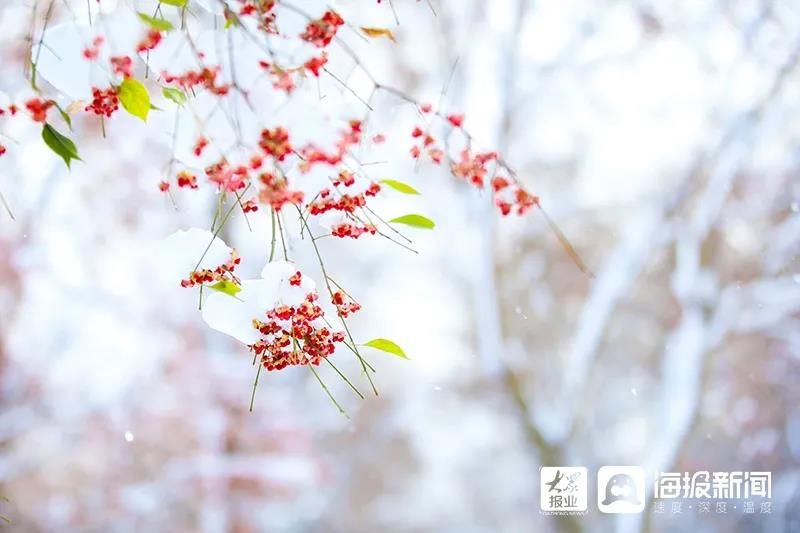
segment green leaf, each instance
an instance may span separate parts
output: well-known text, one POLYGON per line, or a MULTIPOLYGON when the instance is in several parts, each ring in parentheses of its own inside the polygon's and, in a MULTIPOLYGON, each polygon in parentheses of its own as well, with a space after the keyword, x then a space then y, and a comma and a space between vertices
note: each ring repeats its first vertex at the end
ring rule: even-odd
POLYGON ((42 137, 46 145, 55 153, 63 159, 68 168, 71 168, 71 160, 75 159, 80 160, 76 146, 72 140, 55 130, 51 125, 46 123, 43 128, 42 133, 42 137))
POLYGON ((170 31, 174 29, 174 27, 172 23, 166 20, 158 18, 153 17, 141 12, 137 12, 138 17, 152 28, 159 31, 170 31))
POLYGON ((62 118, 71 130, 72 130, 72 121, 70 115, 58 104, 53 101, 52 101, 56 107, 60 114, 62 118))
POLYGON ((234 296, 243 289, 239 286, 232 282, 226 281, 220 281, 215 284, 208 287, 211 289, 232 296, 234 296))
POLYGON ((397 356, 404 359, 409 359, 401 348, 397 344, 390 340, 382 338, 376 338, 362 345, 386 352, 397 356))
POLYGON ((187 99, 186 93, 180 89, 169 87, 164 87, 162 90, 162 94, 168 99, 174 102, 180 106, 182 106, 186 103, 187 99))
POLYGON ((389 221, 391 223, 395 223, 404 224, 413 227, 423 229, 432 229, 435 227, 435 223, 430 219, 424 216, 417 214, 410 214, 395 218, 389 221))
POLYGON ((381 184, 384 184, 395 190, 405 194, 414 195, 418 195, 420 194, 416 189, 409 185, 403 182, 391 179, 385 179, 380 181, 381 184))
POLYGON ((160 0, 162 4, 164 4, 179 7, 185 7, 186 5, 188 0, 160 0))
POLYGON ((120 102, 126 111, 135 116, 145 121, 151 108, 150 96, 145 86, 140 82, 133 78, 126 78, 119 87, 119 96, 120 102))

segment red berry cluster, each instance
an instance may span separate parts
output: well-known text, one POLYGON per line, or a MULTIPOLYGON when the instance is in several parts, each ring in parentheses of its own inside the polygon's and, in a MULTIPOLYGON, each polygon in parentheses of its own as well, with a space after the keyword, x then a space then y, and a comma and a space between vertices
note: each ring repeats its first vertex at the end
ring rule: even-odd
POLYGON ((313 21, 308 24, 304 32, 300 35, 301 39, 311 43, 315 46, 321 48, 328 46, 336 34, 339 27, 343 25, 345 21, 335 12, 330 10, 325 12, 321 18, 313 21))
POLYGON ((278 90, 282 90, 288 94, 291 94, 296 87, 294 79, 290 70, 285 70, 275 67, 273 70, 273 87, 278 90))
POLYGON ((275 34, 279 33, 275 25, 276 15, 273 10, 277 4, 277 0, 249 0, 244 2, 239 11, 239 16, 252 16, 259 19, 259 29, 267 33, 275 34))
POLYGON ((529 193, 525 189, 503 177, 497 176, 492 181, 492 185, 495 203, 502 215, 508 216, 514 209, 519 216, 524 214, 539 203, 539 198, 529 193))
POLYGON ((145 37, 137 44, 136 49, 137 53, 141 53, 152 50, 158 46, 161 42, 163 38, 163 33, 155 29, 150 29, 147 33, 145 37))
POLYGON ((119 109, 119 98, 117 89, 113 87, 103 90, 93 86, 92 91, 92 100, 90 104, 86 106, 85 111, 94 113, 99 116, 111 117, 116 110, 119 109))
POLYGON ((426 132, 420 127, 415 127, 412 132, 411 136, 415 139, 419 139, 419 144, 411 147, 411 154, 414 159, 419 159, 423 152, 427 153, 430 158, 434 163, 439 164, 443 161, 445 154, 443 150, 437 146, 436 141, 433 136, 426 132))
POLYGON ((198 138, 193 147, 193 152, 196 157, 200 157, 205 149, 209 143, 208 139, 204 135, 198 138))
POLYGON ((273 129, 264 129, 261 133, 261 140, 258 145, 266 154, 273 157, 278 161, 282 161, 290 154, 294 151, 289 140, 289 133, 284 127, 278 127, 273 129))
POLYGON ((133 76, 133 59, 129 56, 115 56, 110 58, 111 67, 114 73, 122 76, 127 79, 133 76))
POLYGON ((273 87, 276 89, 285 91, 287 94, 291 94, 296 87, 293 73, 296 72, 302 71, 302 69, 285 69, 279 66, 264 60, 259 60, 259 66, 267 72, 273 79, 273 87))
POLYGON ((356 239, 365 234, 375 235, 377 232, 377 227, 372 224, 348 223, 342 223, 331 226, 331 235, 340 238, 349 238, 356 239))
POLYGON ((259 208, 257 204, 254 200, 251 199, 244 202, 243 201, 242 207, 242 211, 245 213, 256 212, 259 208))
POLYGON ((353 120, 349 122, 349 129, 343 131, 335 146, 335 150, 331 152, 327 152, 312 145, 307 145, 299 150, 302 160, 299 167, 302 172, 308 172, 314 164, 322 164, 330 166, 335 166, 341 163, 351 146, 357 145, 361 142, 362 134, 362 122, 357 120, 353 120))
POLYGON ((319 77, 321 69, 327 64, 328 60, 328 55, 324 52, 319 56, 313 57, 304 63, 304 68, 310 72, 316 77, 319 77))
POLYGON ((218 83, 219 67, 205 67, 196 71, 189 71, 181 75, 173 75, 166 72, 161 73, 165 83, 175 83, 186 91, 201 86, 218 96, 225 96, 230 90, 230 85, 218 83))
POLYGON ((497 152, 473 153, 469 150, 465 149, 461 151, 460 160, 451 162, 451 171, 454 175, 465 179, 477 187, 481 188, 484 186, 486 177, 489 171, 487 166, 492 162, 497 161, 498 156, 497 152))
POLYGON ((263 367, 268 370, 280 370, 288 366, 305 365, 318 365, 326 358, 335 352, 336 344, 344 342, 345 337, 343 332, 333 332, 327 327, 318 327, 315 323, 324 317, 324 310, 316 303, 318 296, 311 292, 302 303, 295 306, 281 305, 266 313, 266 321, 253 320, 253 325, 263 337, 249 347, 256 356, 260 356, 263 367))
POLYGON ((266 172, 259 175, 259 180, 263 187, 259 190, 258 197, 260 202, 269 206, 276 211, 280 211, 284 205, 299 205, 303 202, 304 196, 303 191, 293 190, 289 188, 289 184, 285 177, 278 176, 272 173, 266 172))
POLYGON ((313 57, 305 62, 301 67, 295 68, 285 68, 262 59, 258 62, 259 66, 271 76, 273 80, 273 88, 284 91, 290 95, 296 87, 295 77, 303 75, 306 70, 316 77, 319 77, 321 70, 328 61, 327 54, 323 52, 320 56, 313 57))
POLYGON ((241 165, 234 168, 230 167, 227 161, 224 159, 206 168, 205 172, 210 182, 216 185, 220 191, 233 192, 246 188, 246 183, 249 179, 249 169, 241 165))
POLYGON ((462 126, 464 119, 464 114, 451 114, 446 117, 448 122, 454 127, 459 128, 462 126))
MULTIPOLYGON (((353 214, 357 209, 365 207, 367 202, 367 197, 375 197, 381 190, 379 183, 372 182, 366 192, 355 194, 339 193, 338 199, 334 197, 330 189, 326 188, 321 191, 318 198, 309 205, 309 211, 311 215, 320 215, 329 211, 338 211, 349 214, 353 214)), ((339 176, 331 182, 337 189, 337 193, 339 187, 347 188, 355 184, 355 176, 347 170, 340 172, 339 176)))
POLYGON ((197 178, 194 174, 192 174, 187 171, 182 171, 176 176, 176 180, 178 187, 185 188, 198 189, 197 178))
POLYGON ((340 317, 345 318, 352 314, 357 312, 361 309, 361 305, 356 302, 345 293, 340 290, 333 293, 332 298, 332 302, 337 309, 337 313, 340 317))
MULTIPOLYGON (((497 152, 472 152, 468 147, 461 151, 459 161, 450 161, 450 171, 457 177, 462 178, 478 188, 483 188, 490 173, 490 165, 494 166, 494 173, 502 166, 497 152)), ((503 216, 507 215, 514 211, 521 215, 525 213, 538 203, 538 197, 531 194, 514 181, 502 176, 494 176, 491 180, 494 201, 503 216)), ((435 138, 421 127, 416 126, 411 133, 412 138, 417 139, 419 144, 413 146, 410 153, 416 160, 425 152, 435 164, 441 164, 447 154, 439 147, 435 138)), ((442 117, 454 128, 462 129, 464 121, 464 114, 450 114, 442 117)), ((430 104, 422 104, 419 110, 424 114, 429 114, 434 110, 430 104)))
POLYGON ((0 116, 1 116, 5 115, 7 111, 11 116, 15 116, 19 110, 17 106, 14 104, 10 104, 7 109, 0 108, 0 116))
POLYGON ((228 262, 219 266, 214 269, 204 269, 193 271, 189 274, 189 277, 181 281, 181 286, 185 288, 190 288, 196 285, 222 281, 229 282, 239 285, 241 280, 234 274, 235 268, 240 264, 241 260, 238 256, 235 251, 232 251, 228 262))
POLYGON ((83 50, 83 57, 90 61, 94 60, 98 58, 100 53, 100 50, 104 42, 104 38, 101 36, 96 36, 93 40, 90 46, 83 50))
POLYGON ((32 121, 46 123, 48 110, 56 104, 50 100, 44 100, 40 98, 32 98, 25 102, 25 107, 31 115, 32 121))
POLYGON ((355 239, 365 234, 377 234, 377 228, 371 223, 365 223, 356 216, 356 210, 365 208, 367 203, 367 197, 374 197, 382 190, 378 183, 372 182, 363 193, 353 193, 343 192, 339 189, 347 189, 355 184, 355 177, 351 172, 344 170, 336 178, 332 180, 333 190, 326 188, 321 191, 316 199, 308 205, 310 215, 318 216, 328 212, 338 212, 343 214, 348 221, 336 224, 331 227, 331 235, 340 238, 351 238, 355 239))

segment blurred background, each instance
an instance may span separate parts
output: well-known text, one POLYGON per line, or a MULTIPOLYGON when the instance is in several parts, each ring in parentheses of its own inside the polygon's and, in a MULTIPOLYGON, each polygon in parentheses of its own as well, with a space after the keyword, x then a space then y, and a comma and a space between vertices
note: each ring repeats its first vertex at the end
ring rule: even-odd
MULTIPOLYGON (((74 120, 82 158, 70 172, 43 145, 31 122, 0 122, 8 153, 0 159, 0 188, 15 218, 0 210, 0 496, 0 513, 12 519, 7 531, 387 532, 672 531, 800 531, 800 70, 800 4, 791 0, 393 0, 399 26, 388 3, 350 0, 332 4, 352 25, 391 28, 398 40, 365 40, 350 30, 340 34, 376 78, 418 98, 467 115, 466 126, 483 149, 499 149, 578 250, 595 278, 576 268, 538 211, 521 218, 499 218, 489 196, 455 180, 446 169, 410 161, 410 132, 417 119, 413 107, 384 92, 375 95, 369 126, 389 139, 370 159, 369 173, 410 182, 423 196, 386 200, 387 213, 424 212, 439 224, 434 232, 412 233, 419 256, 379 239, 322 243, 327 267, 365 307, 352 323, 356 338, 389 337, 404 347, 411 361, 371 353, 379 395, 360 400, 326 367, 322 378, 350 416, 339 414, 311 373, 299 368, 261 375, 253 413, 248 410, 255 372, 246 348, 202 323, 195 298, 163 280, 151 245, 180 228, 208 226, 216 201, 212 191, 175 190, 175 205, 157 189, 172 155, 174 111, 165 111, 145 124, 119 116, 103 136, 97 120, 84 114, 74 120), (597 512, 592 471, 613 464, 640 465, 654 471, 771 471, 773 488, 771 512, 658 513, 649 496, 644 514, 622 517, 597 512), (590 468, 589 513, 579 517, 553 517, 539 512, 539 469, 542 465, 580 465, 590 468)), ((0 4, 0 89, 14 102, 26 92, 25 67, 49 2, 22 0, 0 4)), ((238 214, 224 236, 259 271, 269 247, 269 216, 262 209, 248 226, 238 214)), ((89 22, 85 1, 55 1, 51 25, 89 22)), ((219 6, 210 0, 190 0, 190 24, 210 28, 220 25, 219 6)), ((122 10, 149 10, 153 2, 90 1, 95 25, 122 10)), ((325 77, 305 87, 326 107, 353 94, 325 77)), ((351 57, 340 54, 329 67, 358 92, 364 77, 351 57)), ((307 242, 290 242, 293 257, 319 280, 307 242)), ((366 391, 357 362, 341 352, 336 361, 366 391)), ((327 4, 308 1, 302 9, 319 15, 327 4)), ((279 101, 282 120, 299 116, 279 101)), ((345 109, 363 115, 357 101, 345 109)))

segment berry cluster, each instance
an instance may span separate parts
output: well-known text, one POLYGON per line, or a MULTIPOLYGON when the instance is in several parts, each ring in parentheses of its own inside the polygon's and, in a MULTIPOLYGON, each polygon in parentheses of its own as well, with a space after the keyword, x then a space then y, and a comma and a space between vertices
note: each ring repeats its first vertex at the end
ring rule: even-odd
MULTIPOLYGON (((459 159, 450 161, 450 170, 453 175, 463 179, 478 188, 484 188, 492 166, 494 172, 503 167, 500 161, 498 153, 493 151, 485 152, 473 152, 469 148, 465 148, 461 151, 459 159)), ((528 192, 514 180, 501 176, 494 175, 491 179, 494 203, 503 216, 509 215, 513 211, 520 215, 526 214, 533 206, 538 205, 539 198, 528 192)), ((421 127, 417 126, 412 130, 411 137, 418 140, 418 144, 412 145, 411 154, 417 160, 423 153, 427 154, 434 163, 441 164, 447 156, 444 151, 439 147, 435 138, 421 127)), ((451 126, 463 132, 464 115, 460 114, 450 114, 445 116, 439 115, 451 126)), ((422 104, 419 109, 424 114, 431 114, 434 108, 429 104, 422 104)), ((469 139, 469 134, 464 133, 469 139)))
POLYGON ((341 318, 346 318, 352 314, 357 312, 361 309, 361 305, 356 302, 343 291, 340 290, 333 293, 332 298, 332 302, 337 309, 337 313, 341 318))
POLYGON ((14 116, 18 113, 19 109, 15 104, 10 104, 7 109, 0 108, 0 116, 4 116, 7 112, 9 115, 14 116))
POLYGON ((189 71, 181 75, 173 75, 163 71, 162 76, 166 83, 173 83, 185 90, 190 90, 196 87, 204 87, 212 93, 218 96, 222 96, 227 95, 230 90, 230 85, 219 83, 218 78, 220 70, 219 67, 205 67, 196 71, 189 71))
POLYGON ((192 149, 195 156, 200 157, 209 143, 208 139, 204 136, 202 136, 197 139, 192 149))
POLYGON ((278 90, 282 90, 289 94, 291 94, 296 87, 293 73, 298 72, 302 72, 302 68, 298 69, 286 69, 261 59, 258 63, 261 68, 266 71, 266 73, 272 77, 273 81, 273 87, 278 90))
POLYGON ((328 55, 324 52, 319 56, 313 57, 304 63, 304 68, 310 72, 316 77, 319 77, 321 69, 327 64, 328 60, 328 55))
POLYGON ((344 20, 335 12, 330 10, 325 12, 321 18, 313 21, 308 24, 305 30, 299 37, 319 48, 323 48, 328 46, 337 33, 339 27, 344 24, 344 20))
POLYGON ((90 61, 94 60, 98 58, 100 53, 100 50, 104 42, 104 38, 101 36, 96 36, 93 40, 90 46, 84 49, 82 53, 84 58, 90 61))
POLYGON ((194 174, 192 174, 187 171, 181 171, 176 177, 176 181, 179 188, 185 188, 198 189, 197 178, 194 174))
POLYGON ((302 172, 308 172, 314 164, 322 164, 330 166, 335 166, 341 164, 350 147, 360 143, 362 136, 362 122, 357 120, 353 120, 349 122, 349 128, 341 133, 339 140, 336 143, 334 151, 327 152, 310 144, 300 149, 299 152, 302 160, 299 167, 302 172))
POLYGON ((340 238, 349 238, 356 239, 365 234, 375 235, 377 232, 377 227, 372 224, 351 223, 347 222, 345 223, 336 224, 331 227, 331 235, 340 238))
POLYGON ((258 206, 254 200, 250 199, 242 203, 242 211, 245 213, 255 212, 258 211, 259 207, 258 206))
POLYGON ((158 46, 161 42, 163 38, 163 33, 155 29, 150 29, 147 33, 144 39, 139 42, 136 47, 136 52, 141 53, 146 52, 152 50, 158 46))
POLYGON ((259 21, 258 26, 260 30, 270 34, 277 34, 278 30, 275 24, 276 20, 276 15, 273 10, 277 5, 277 0, 245 0, 239 11, 239 16, 252 16, 258 18, 259 21))
POLYGON ((25 107, 31 115, 33 121, 42 123, 46 122, 48 110, 56 104, 51 100, 44 100, 40 98, 32 98, 25 102, 25 107))
MULTIPOLYGON (((330 188, 325 188, 319 193, 318 198, 309 205, 309 212, 313 215, 319 215, 331 211, 338 211, 349 214, 354 214, 357 209, 365 207, 367 202, 367 197, 374 197, 380 192, 381 188, 378 183, 372 182, 365 192, 355 194, 339 193, 338 198, 335 198, 330 188)), ((340 187, 345 189, 351 187, 355 184, 355 176, 350 172, 345 170, 340 172, 337 178, 331 181, 338 193, 340 187)))
POLYGON ((220 191, 233 192, 246 188, 246 183, 249 179, 249 169, 242 165, 232 168, 224 159, 206 168, 205 172, 210 182, 216 185, 220 191))
POLYGON ((519 185, 511 182, 507 179, 503 177, 497 176, 492 181, 492 187, 494 194, 495 205, 497 206, 503 216, 508 216, 514 209, 519 216, 524 214, 539 203, 539 198, 531 194, 519 185))
POLYGON ((328 59, 327 54, 323 52, 320 56, 313 57, 305 62, 302 66, 295 68, 285 68, 269 62, 265 60, 259 60, 258 65, 273 79, 273 88, 284 91, 288 94, 292 93, 296 87, 295 76, 303 76, 306 71, 310 72, 314 77, 319 77, 321 69, 327 64, 328 59))
POLYGON ((181 287, 188 288, 214 282, 228 282, 240 285, 240 280, 234 273, 236 267, 240 264, 241 260, 238 256, 235 251, 231 251, 230 260, 227 262, 213 269, 204 269, 192 271, 187 278, 181 281, 181 287))
POLYGON ((317 216, 332 212, 338 213, 346 220, 331 225, 331 235, 335 237, 356 239, 365 234, 375 235, 378 230, 374 224, 365 222, 359 219, 356 213, 358 209, 364 209, 367 204, 367 198, 376 196, 381 190, 379 183, 371 182, 364 192, 341 192, 354 186, 356 182, 355 175, 346 170, 340 172, 336 178, 332 180, 333 189, 325 188, 318 194, 317 198, 308 205, 308 211, 313 216, 317 216))
POLYGON ((294 151, 289 140, 289 133, 284 127, 278 127, 273 129, 264 129, 261 133, 261 139, 258 146, 268 155, 274 158, 278 161, 282 161, 290 154, 294 151))
POLYGON ((324 310, 316 303, 318 298, 317 293, 309 293, 301 304, 295 306, 281 305, 266 313, 267 321, 253 320, 253 326, 264 337, 250 346, 251 351, 260 358, 262 366, 268 370, 280 370, 288 366, 311 365, 318 365, 326 358, 334 353, 338 343, 343 343, 345 339, 344 333, 331 331, 328 327, 317 325, 324 316, 324 310))
POLYGON ((259 181, 262 186, 259 191, 258 196, 259 201, 264 204, 269 206, 276 211, 280 211, 285 205, 299 205, 303 202, 304 196, 303 191, 293 190, 289 188, 289 184, 286 178, 267 172, 259 174, 259 181))
POLYGON ((93 113, 99 116, 111 117, 115 111, 119 109, 119 97, 117 89, 113 87, 103 90, 93 86, 92 91, 92 100, 90 104, 85 107, 85 111, 93 113))
POLYGON ((472 153, 469 149, 464 148, 461 152, 459 161, 452 161, 450 167, 452 173, 456 176, 464 179, 479 188, 484 188, 486 177, 489 171, 488 166, 491 163, 497 161, 498 155, 496 152, 472 153))
POLYGON ((414 159, 419 159, 423 152, 427 154, 434 163, 439 164, 443 161, 445 154, 443 150, 437 146, 436 141, 433 136, 425 132, 421 127, 415 127, 411 133, 412 138, 417 139, 419 144, 412 146, 410 153, 414 159))
POLYGON ((120 75, 127 79, 133 76, 133 59, 129 56, 115 56, 110 58, 111 67, 115 74, 120 75))

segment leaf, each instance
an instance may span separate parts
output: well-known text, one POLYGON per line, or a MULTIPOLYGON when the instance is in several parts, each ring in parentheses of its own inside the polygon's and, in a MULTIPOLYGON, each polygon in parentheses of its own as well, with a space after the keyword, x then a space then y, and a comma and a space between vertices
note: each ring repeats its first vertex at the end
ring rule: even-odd
POLYGON ((400 346, 390 340, 382 338, 376 338, 362 345, 369 347, 388 353, 392 354, 404 359, 409 359, 400 346))
POLYGON ((186 93, 180 89, 169 87, 164 87, 162 90, 162 94, 168 99, 174 102, 180 106, 182 106, 186 103, 187 99, 186 93))
POLYGON ((215 284, 208 287, 211 289, 232 296, 234 296, 242 290, 239 286, 232 282, 226 281, 220 281, 215 284))
POLYGON ((224 29, 227 30, 236 25, 240 25, 240 22, 236 13, 232 10, 226 5, 225 6, 223 14, 225 19, 224 29))
POLYGON ((119 96, 120 102, 126 111, 135 116, 145 121, 151 108, 150 96, 145 86, 140 82, 133 78, 126 78, 119 87, 119 96))
POLYGON ((391 30, 383 28, 365 27, 360 28, 367 36, 375 38, 384 37, 389 39, 394 42, 397 42, 391 30))
POLYGON ((42 137, 46 145, 55 153, 63 159, 68 168, 71 168, 71 160, 75 159, 80 160, 76 146, 72 140, 55 130, 51 125, 46 123, 43 128, 42 133, 42 137))
POLYGON ((187 3, 188 0, 160 0, 161 3, 164 4, 173 6, 178 7, 185 7, 187 3))
POLYGON ((72 121, 70 116, 67 110, 64 109, 58 104, 53 101, 50 102, 53 102, 60 114, 62 118, 67 124, 70 130, 72 130, 72 121))
POLYGON ((389 221, 391 223, 395 223, 404 224, 413 227, 423 229, 434 229, 435 225, 434 221, 422 215, 416 214, 410 214, 395 218, 389 221))
POLYGON ((420 194, 416 189, 409 185, 403 182, 391 179, 385 179, 380 181, 381 184, 384 184, 395 190, 405 194, 414 195, 418 195, 420 194))
POLYGON ((152 28, 156 30, 163 31, 170 31, 174 29, 173 24, 167 20, 155 18, 146 14, 141 12, 137 12, 138 17, 152 28))

